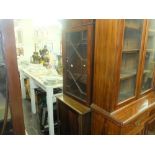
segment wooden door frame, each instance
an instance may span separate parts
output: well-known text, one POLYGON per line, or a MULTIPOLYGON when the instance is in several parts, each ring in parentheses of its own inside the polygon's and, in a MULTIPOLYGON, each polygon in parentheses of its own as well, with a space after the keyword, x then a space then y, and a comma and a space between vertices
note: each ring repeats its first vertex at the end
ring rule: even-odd
POLYGON ((146 30, 145 38, 143 50, 143 53, 141 65, 142 65, 140 73, 139 88, 137 98, 144 96, 149 93, 153 91, 155 86, 155 69, 153 72, 152 84, 152 88, 149 89, 143 92, 141 92, 142 85, 143 75, 145 62, 146 52, 147 44, 149 29, 149 24, 150 24, 149 20, 145 20, 147 21, 146 30))
MULTIPOLYGON (((144 19, 143 24, 143 26, 141 36, 141 42, 139 54, 140 54, 139 56, 139 60, 137 70, 136 84, 135 91, 135 96, 132 97, 121 102, 116 101, 118 102, 116 102, 117 106, 116 104, 116 109, 117 109, 123 106, 128 104, 128 103, 133 101, 137 99, 138 98, 139 88, 140 90, 139 86, 140 88, 141 71, 141 67, 140 67, 143 60, 143 51, 145 39, 146 31, 147 20, 144 19)), ((120 51, 121 54, 119 55, 122 55, 122 51, 124 39, 124 33, 121 35, 123 35, 122 38, 122 42, 121 46, 122 44, 120 51)), ((123 21, 123 25, 122 23, 123 27, 122 29, 124 32, 125 28, 125 18, 123 21)), ((120 67, 121 67, 122 57, 120 57, 119 69, 120 67)), ((119 93, 120 83, 119 81, 118 91, 118 95, 119 97, 119 93)), ((119 77, 120 75, 120 69, 119 70, 119 77)))
POLYGON ((88 106, 91 104, 92 98, 92 92, 93 74, 92 76, 93 70, 93 60, 94 42, 93 44, 94 38, 94 25, 92 24, 90 25, 82 26, 78 27, 65 29, 62 34, 62 45, 63 53, 62 51, 63 59, 63 72, 64 78, 63 83, 64 87, 66 84, 66 67, 64 65, 65 65, 66 57, 66 40, 65 42, 66 37, 66 33, 75 32, 83 31, 86 30, 87 32, 87 39, 88 37, 87 44, 88 42, 87 51, 87 84, 86 89, 87 91, 86 100, 83 100, 77 97, 75 97, 71 95, 66 92, 65 87, 64 88, 63 90, 64 94, 68 95, 77 100, 83 103, 88 106))
POLYGON ((13 20, 9 19, 3 19, 5 20, 0 20, 0 29, 2 36, 2 43, 4 54, 7 71, 8 88, 9 94, 9 103, 11 114, 12 121, 13 125, 13 130, 14 134, 18 134, 22 135, 25 134, 24 120, 22 106, 21 89, 20 84, 19 73, 17 63, 17 59, 15 42, 14 25, 13 20))

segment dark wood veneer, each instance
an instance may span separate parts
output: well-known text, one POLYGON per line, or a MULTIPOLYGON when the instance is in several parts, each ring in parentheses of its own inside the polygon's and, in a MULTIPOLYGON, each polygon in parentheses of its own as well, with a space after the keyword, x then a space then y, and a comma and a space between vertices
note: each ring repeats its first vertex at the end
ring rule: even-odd
POLYGON ((57 97, 59 119, 60 121, 60 134, 65 135, 74 135, 89 134, 91 133, 90 128, 91 123, 90 120, 90 113, 91 109, 73 99, 68 96, 64 95, 57 97))

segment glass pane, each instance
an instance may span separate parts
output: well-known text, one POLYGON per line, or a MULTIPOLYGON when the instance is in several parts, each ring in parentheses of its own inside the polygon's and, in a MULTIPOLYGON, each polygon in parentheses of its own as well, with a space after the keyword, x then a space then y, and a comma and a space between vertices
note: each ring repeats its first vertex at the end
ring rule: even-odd
POLYGON ((152 80, 154 68, 155 60, 155 20, 150 20, 149 28, 148 37, 146 49, 145 63, 144 68, 142 83, 142 87, 141 91, 143 92, 151 88, 152 84, 152 80))
POLYGON ((86 99, 86 90, 87 76, 86 72, 87 72, 87 35, 87 31, 80 31, 78 32, 73 32, 67 33, 66 40, 67 38, 66 51, 66 77, 66 91, 71 95, 84 100, 86 99))
POLYGON ((140 52, 141 44, 141 39, 143 23, 143 20, 139 19, 127 19, 126 21, 125 19, 125 24, 124 39, 124 43, 122 53, 121 74, 120 72, 120 86, 119 97, 119 101, 123 101, 134 96, 135 94, 136 80, 138 65, 140 52))

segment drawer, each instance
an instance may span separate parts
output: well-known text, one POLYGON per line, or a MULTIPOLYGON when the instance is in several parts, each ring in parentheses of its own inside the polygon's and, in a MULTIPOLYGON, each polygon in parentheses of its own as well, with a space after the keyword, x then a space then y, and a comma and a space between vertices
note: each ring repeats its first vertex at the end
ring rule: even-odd
POLYGON ((149 111, 145 112, 132 121, 122 127, 121 132, 123 134, 136 134, 145 127, 144 126, 144 125, 149 117, 149 112, 147 112, 149 111))

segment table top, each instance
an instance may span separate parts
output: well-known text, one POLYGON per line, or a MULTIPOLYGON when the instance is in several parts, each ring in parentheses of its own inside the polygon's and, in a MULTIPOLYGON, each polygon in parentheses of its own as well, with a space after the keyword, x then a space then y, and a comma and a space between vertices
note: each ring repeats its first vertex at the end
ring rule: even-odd
POLYGON ((56 71, 51 69, 46 69, 45 67, 41 67, 36 65, 37 67, 35 68, 31 67, 23 68, 19 68, 20 72, 25 73, 23 74, 31 78, 39 85, 45 89, 50 88, 55 88, 62 87, 63 84, 62 77, 61 75, 58 75, 56 71))

